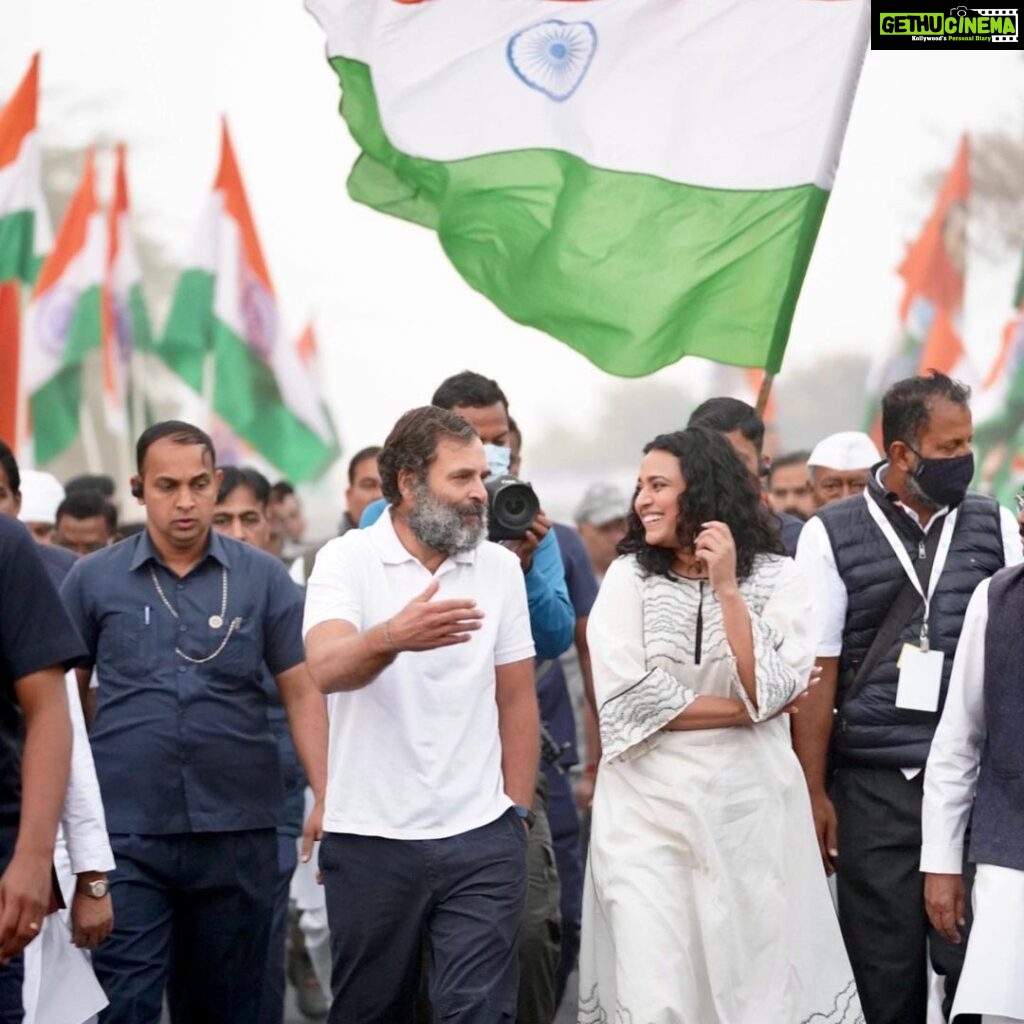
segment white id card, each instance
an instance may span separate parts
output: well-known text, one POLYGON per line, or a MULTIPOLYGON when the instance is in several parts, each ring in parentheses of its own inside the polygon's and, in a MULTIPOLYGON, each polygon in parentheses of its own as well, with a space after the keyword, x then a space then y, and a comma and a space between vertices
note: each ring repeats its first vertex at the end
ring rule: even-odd
POLYGON ((943 652, 934 650, 922 652, 919 648, 906 644, 902 650, 896 704, 897 708, 933 712, 937 711, 940 697, 943 662, 944 657, 943 652))

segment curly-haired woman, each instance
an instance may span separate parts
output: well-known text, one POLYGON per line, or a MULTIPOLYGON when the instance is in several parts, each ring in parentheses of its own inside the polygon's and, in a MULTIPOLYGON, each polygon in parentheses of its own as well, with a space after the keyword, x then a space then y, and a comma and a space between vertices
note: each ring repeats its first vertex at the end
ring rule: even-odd
POLYGON ((580 960, 580 1024, 852 1024, 864 1020, 821 865, 805 782, 790 744, 787 711, 806 689, 813 662, 810 595, 794 563, 782 556, 776 529, 751 478, 725 439, 704 427, 656 437, 646 448, 626 538, 603 583, 588 629, 604 752, 595 795, 580 960))

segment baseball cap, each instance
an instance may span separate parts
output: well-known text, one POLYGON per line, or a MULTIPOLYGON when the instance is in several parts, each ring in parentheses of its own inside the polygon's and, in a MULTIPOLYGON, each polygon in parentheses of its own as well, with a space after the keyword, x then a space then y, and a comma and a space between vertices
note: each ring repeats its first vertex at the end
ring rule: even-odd
POLYGON ((627 517, 630 510, 630 498, 615 485, 608 483, 597 483, 590 486, 585 492, 574 513, 576 524, 588 524, 596 526, 602 526, 615 520, 627 517))

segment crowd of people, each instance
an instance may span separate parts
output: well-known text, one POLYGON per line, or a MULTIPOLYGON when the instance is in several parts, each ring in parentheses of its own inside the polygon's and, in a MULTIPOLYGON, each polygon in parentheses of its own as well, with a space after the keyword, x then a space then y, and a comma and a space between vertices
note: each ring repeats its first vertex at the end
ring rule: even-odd
POLYGON ((746 402, 713 397, 643 447, 633 496, 604 481, 582 493, 571 525, 539 513, 494 541, 494 482, 519 477, 524 442, 499 383, 468 371, 441 382, 428 405, 403 413, 385 440, 352 456, 337 538, 309 545, 296 489, 247 467, 219 466, 210 436, 184 421, 158 422, 139 436, 131 491, 145 515, 135 527, 118 522, 114 480, 22 471, 6 443, 0 453, 0 1024, 158 1024, 281 1024, 288 977, 304 1014, 339 1024, 550 1024, 571 995, 579 1024, 905 1024, 1024 1021, 1024 744, 1024 707, 1015 640, 1024 576, 1021 526, 1012 513, 968 487, 974 475, 969 390, 938 372, 895 383, 882 398, 881 447, 853 429, 772 460, 764 454, 765 423, 746 402))

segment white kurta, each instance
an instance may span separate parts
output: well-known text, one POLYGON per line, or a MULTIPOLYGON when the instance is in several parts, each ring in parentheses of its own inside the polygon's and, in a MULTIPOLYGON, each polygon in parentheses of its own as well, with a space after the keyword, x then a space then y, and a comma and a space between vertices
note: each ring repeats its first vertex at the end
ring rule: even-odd
POLYGON ((746 699, 724 631, 721 609, 708 583, 640 576, 633 557, 619 559, 610 569, 590 617, 588 633, 606 757, 598 775, 584 901, 580 975, 579 1024, 857 1024, 864 1020, 819 856, 804 776, 791 747, 787 716, 772 717, 805 687, 813 660, 810 599, 798 570, 789 559, 761 555, 741 590, 750 611, 757 669, 758 709, 747 706, 758 725, 702 731, 666 732, 662 727, 702 694, 746 699))
MULTIPOLYGON (((961 873, 965 832, 972 807, 986 734, 984 691, 985 634, 988 621, 988 579, 977 586, 968 607, 953 666, 946 703, 932 743, 925 774, 922 827, 922 871, 952 874, 961 873)), ((958 1014, 991 1014, 1024 1021, 1024 872, 996 865, 978 864, 973 891, 974 919, 952 1013, 954 1022, 958 1014)))
MULTIPOLYGON (((25 1013, 24 1024, 85 1024, 95 1019, 94 1015, 107 1006, 108 1001, 93 972, 90 955, 71 943, 70 909, 46 915, 40 936, 25 948, 23 999, 25 1013)), ((70 907, 73 900, 77 874, 88 871, 113 871, 115 864, 107 832, 103 805, 74 671, 65 676, 73 739, 69 778, 55 851, 54 864, 66 905, 70 907)))

